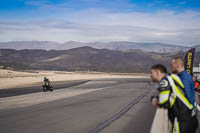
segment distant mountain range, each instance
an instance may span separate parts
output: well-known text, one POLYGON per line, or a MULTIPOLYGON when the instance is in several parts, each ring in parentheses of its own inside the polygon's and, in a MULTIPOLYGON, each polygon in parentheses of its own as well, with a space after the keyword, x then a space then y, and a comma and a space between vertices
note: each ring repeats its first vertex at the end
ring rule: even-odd
MULTIPOLYGON (((105 48, 111 50, 118 50, 122 51, 132 49, 139 49, 145 51, 151 52, 164 53, 182 51, 186 51, 191 48, 189 47, 179 46, 175 45, 159 43, 152 43, 134 42, 126 42, 120 41, 104 43, 100 42, 87 43, 77 42, 69 41, 71 42, 60 43, 48 41, 15 41, 11 42, 0 42, 0 49, 14 49, 18 50, 27 49, 33 49, 52 50, 68 50, 74 48, 82 47, 87 46, 94 48, 100 49, 104 49, 105 48)), ((198 45, 193 47, 200 49, 200 45, 198 45)))
MULTIPOLYGON (((97 42, 93 43, 67 42, 62 44, 54 42, 44 41, 30 41, 26 42, 0 42, 0 66, 11 67, 17 69, 35 69, 54 70, 77 71, 89 71, 112 72, 149 72, 152 65, 159 63, 166 65, 169 69, 170 65, 170 61, 172 57, 179 56, 184 57, 185 51, 191 48, 189 47, 177 46, 173 45, 158 43, 146 43, 124 42, 115 42, 103 43, 97 42)), ((199 61, 200 57, 200 44, 194 47, 198 49, 195 56, 195 61, 199 61)))
MULTIPOLYGON (((150 72, 150 67, 155 64, 160 63, 166 65, 169 69, 170 65, 170 61, 172 57, 179 56, 184 56, 185 52, 173 53, 162 53, 148 52, 141 50, 127 50, 123 51, 103 49, 97 49, 87 46, 83 46, 85 47, 81 47, 68 50, 48 50, 50 51, 42 50, 32 50, 28 49, 22 50, 0 49, 0 66, 4 66, 22 70, 27 69, 59 70, 72 71, 89 71, 112 72, 142 72, 142 73, 146 72, 150 72)), ((195 53, 199 57, 200 53, 195 53)))
POLYGON ((78 71, 86 71, 119 72, 149 72, 151 65, 158 63, 162 63, 169 66, 169 61, 173 55, 166 54, 162 54, 147 52, 140 50, 134 50, 120 51, 104 49, 97 49, 85 46, 85 47, 76 48, 68 50, 52 50, 48 51, 44 50, 18 50, 4 49, 0 49, 0 66, 12 67, 16 69, 36 69, 55 70, 78 71))

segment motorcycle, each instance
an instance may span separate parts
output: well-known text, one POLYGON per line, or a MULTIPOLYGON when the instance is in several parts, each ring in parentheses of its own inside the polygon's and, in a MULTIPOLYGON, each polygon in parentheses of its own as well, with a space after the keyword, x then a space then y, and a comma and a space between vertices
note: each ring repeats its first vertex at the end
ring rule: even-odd
POLYGON ((45 82, 45 84, 44 82, 42 86, 43 88, 44 93, 45 92, 49 90, 50 91, 52 92, 53 91, 53 87, 51 83, 47 82, 45 82))

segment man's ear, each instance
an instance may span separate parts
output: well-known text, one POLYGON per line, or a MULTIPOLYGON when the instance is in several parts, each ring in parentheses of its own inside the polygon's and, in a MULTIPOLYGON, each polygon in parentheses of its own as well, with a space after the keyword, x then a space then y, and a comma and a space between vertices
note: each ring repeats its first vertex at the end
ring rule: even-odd
POLYGON ((156 75, 158 76, 160 72, 159 70, 156 70, 156 75))

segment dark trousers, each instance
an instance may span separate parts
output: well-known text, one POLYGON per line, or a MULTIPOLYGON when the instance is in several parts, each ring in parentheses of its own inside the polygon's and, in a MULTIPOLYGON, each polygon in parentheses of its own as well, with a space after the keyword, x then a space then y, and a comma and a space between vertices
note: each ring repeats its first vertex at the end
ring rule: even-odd
POLYGON ((199 123, 198 124, 198 120, 196 116, 197 115, 193 116, 190 120, 180 121, 179 120, 180 129, 180 133, 195 133, 195 132, 198 127, 199 123))

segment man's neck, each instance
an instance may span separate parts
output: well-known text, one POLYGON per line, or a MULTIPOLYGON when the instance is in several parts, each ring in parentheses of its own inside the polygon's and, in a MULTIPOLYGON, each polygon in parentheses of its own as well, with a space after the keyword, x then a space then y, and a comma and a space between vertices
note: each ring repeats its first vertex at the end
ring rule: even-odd
POLYGON ((159 76, 159 81, 167 74, 160 73, 162 74, 159 76))
POLYGON ((184 68, 180 68, 179 70, 178 68, 178 73, 182 73, 180 72, 184 71, 184 68))

